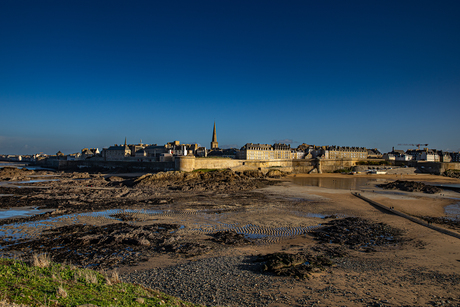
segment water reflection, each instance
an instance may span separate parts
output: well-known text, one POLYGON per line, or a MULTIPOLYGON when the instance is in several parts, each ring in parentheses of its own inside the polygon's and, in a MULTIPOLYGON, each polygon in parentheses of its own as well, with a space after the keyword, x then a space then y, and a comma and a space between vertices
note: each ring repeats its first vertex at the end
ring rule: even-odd
POLYGON ((353 190, 362 188, 368 185, 377 183, 378 182, 385 182, 385 179, 379 179, 363 177, 357 177, 349 176, 351 177, 342 178, 320 177, 296 177, 292 178, 293 183, 298 185, 305 186, 313 186, 334 189, 343 189, 348 190, 353 189, 353 190))

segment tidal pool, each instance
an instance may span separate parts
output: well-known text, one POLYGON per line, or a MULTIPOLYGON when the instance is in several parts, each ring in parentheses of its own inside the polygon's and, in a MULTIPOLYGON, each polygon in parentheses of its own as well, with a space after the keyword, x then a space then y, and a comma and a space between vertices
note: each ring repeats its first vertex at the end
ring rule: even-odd
POLYGON ((48 212, 54 210, 39 210, 41 209, 27 207, 27 208, 22 207, 20 208, 16 208, 4 209, 0 210, 0 219, 14 218, 17 217, 25 217, 43 213, 48 212))

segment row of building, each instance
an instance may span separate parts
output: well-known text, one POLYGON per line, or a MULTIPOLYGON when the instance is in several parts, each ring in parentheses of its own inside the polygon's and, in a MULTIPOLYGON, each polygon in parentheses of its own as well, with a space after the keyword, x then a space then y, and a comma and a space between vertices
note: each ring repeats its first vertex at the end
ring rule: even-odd
POLYGON ((80 153, 67 156, 69 160, 84 160, 89 158, 98 160, 109 161, 167 162, 172 161, 178 156, 217 157, 250 160, 292 160, 305 159, 356 160, 383 159, 389 161, 416 161, 439 162, 460 162, 460 152, 449 152, 433 149, 413 149, 405 151, 393 149, 391 152, 383 154, 377 149, 368 149, 364 147, 332 146, 320 146, 305 144, 301 144, 297 148, 293 148, 288 144, 277 143, 273 144, 260 144, 248 143, 239 149, 235 148, 219 149, 217 141, 213 141, 210 149, 193 144, 182 144, 178 141, 170 142, 163 145, 151 144, 127 144, 125 139, 125 144, 111 146, 102 150, 84 148, 80 153))
POLYGON ((424 148, 425 149, 412 149, 404 151, 405 150, 395 150, 393 146, 392 151, 383 155, 382 158, 388 161, 416 161, 439 162, 460 162, 460 152, 448 152, 440 150, 424 148))
MULTIPOLYGON (((100 151, 96 148, 83 148, 80 153, 68 155, 59 152, 55 155, 61 159, 72 160, 119 161, 154 162, 165 162, 174 161, 174 157, 183 156, 208 157, 218 157, 249 160, 291 160, 310 159, 353 160, 357 161, 371 159, 384 159, 390 161, 418 161, 441 162, 460 162, 460 152, 445 152, 433 149, 416 149, 404 151, 393 149, 390 153, 382 154, 378 149, 368 149, 364 147, 332 146, 320 146, 305 144, 301 144, 297 148, 293 148, 288 144, 277 143, 273 144, 258 144, 248 143, 239 149, 234 148, 226 149, 220 149, 217 141, 216 126, 214 122, 212 138, 209 149, 201 147, 197 144, 182 144, 178 141, 170 142, 163 145, 151 144, 145 144, 141 141, 137 144, 127 144, 127 140, 121 145, 116 144, 100 151)), ((31 161, 39 159, 44 155, 40 154, 23 158, 17 156, 13 159, 20 160, 25 159, 31 161)))
POLYGON ((127 144, 126 139, 123 145, 116 144, 102 150, 83 148, 81 152, 67 156, 67 160, 85 160, 90 158, 94 160, 113 161, 161 162, 173 161, 174 157, 181 156, 210 157, 217 157, 250 160, 284 160, 307 159, 341 159, 364 160, 370 158, 381 158, 382 154, 376 149, 369 150, 363 147, 319 146, 303 144, 294 149, 288 144, 277 143, 273 144, 260 144, 248 143, 239 149, 235 148, 224 149, 220 149, 217 144, 213 141, 214 148, 199 147, 198 144, 182 144, 178 141, 170 142, 163 145, 137 143, 139 144, 127 144))

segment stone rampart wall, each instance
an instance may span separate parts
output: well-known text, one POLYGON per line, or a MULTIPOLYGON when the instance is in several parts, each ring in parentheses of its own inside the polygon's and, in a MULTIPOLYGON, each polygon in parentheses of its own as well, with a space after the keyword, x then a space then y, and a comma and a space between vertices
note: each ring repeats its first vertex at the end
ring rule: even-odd
POLYGON ((323 160, 319 161, 314 159, 284 160, 273 160, 269 161, 263 160, 246 160, 218 158, 197 158, 188 156, 176 158, 176 170, 185 171, 191 171, 199 169, 217 169, 234 168, 242 166, 245 166, 249 168, 258 168, 262 169, 277 168, 286 172, 303 173, 307 173, 319 167, 322 172, 332 172, 338 169, 340 169, 354 166, 357 161, 349 160, 323 160))
POLYGON ((424 172, 439 175, 443 173, 447 170, 460 170, 460 163, 456 162, 447 162, 449 163, 441 162, 418 162, 417 165, 418 169, 424 172))

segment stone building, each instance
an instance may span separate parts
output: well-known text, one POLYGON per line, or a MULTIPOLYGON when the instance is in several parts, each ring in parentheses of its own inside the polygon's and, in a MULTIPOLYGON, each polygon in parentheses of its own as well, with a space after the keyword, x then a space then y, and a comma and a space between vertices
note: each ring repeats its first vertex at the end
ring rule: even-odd
POLYGON ((454 152, 450 153, 451 158, 451 162, 460 162, 460 152, 454 152))
POLYGON ((409 154, 405 154, 407 153, 403 151, 405 150, 395 150, 394 147, 393 147, 391 152, 386 153, 382 156, 383 158, 384 159, 388 161, 410 161, 414 158, 409 154))
POLYGON ((252 160, 287 160, 291 159, 291 150, 290 145, 282 144, 277 143, 273 145, 265 144, 258 144, 248 143, 240 149, 239 156, 238 154, 239 159, 252 160))
POLYGON ((119 161, 123 160, 131 155, 131 151, 127 145, 126 139, 125 137, 125 141, 124 145, 117 146, 119 145, 115 144, 114 146, 110 146, 109 148, 104 148, 102 152, 102 155, 105 161, 119 161))
POLYGON ((435 162, 440 162, 441 159, 436 149, 431 149, 425 148, 423 149, 411 149, 406 151, 406 155, 407 154, 412 156, 412 160, 420 161, 435 162))
POLYGON ((132 144, 128 145, 129 148, 131 152, 131 156, 140 158, 145 157, 147 156, 145 150, 145 149, 148 145, 143 144, 142 141, 141 139, 139 144, 132 144))
POLYGON ((368 152, 366 148, 364 147, 353 147, 331 146, 327 146, 324 154, 326 159, 341 159, 360 160, 367 159, 368 157, 368 152))
POLYGON ((368 154, 368 158, 371 159, 381 159, 383 156, 383 154, 376 148, 372 149, 367 149, 368 154))

